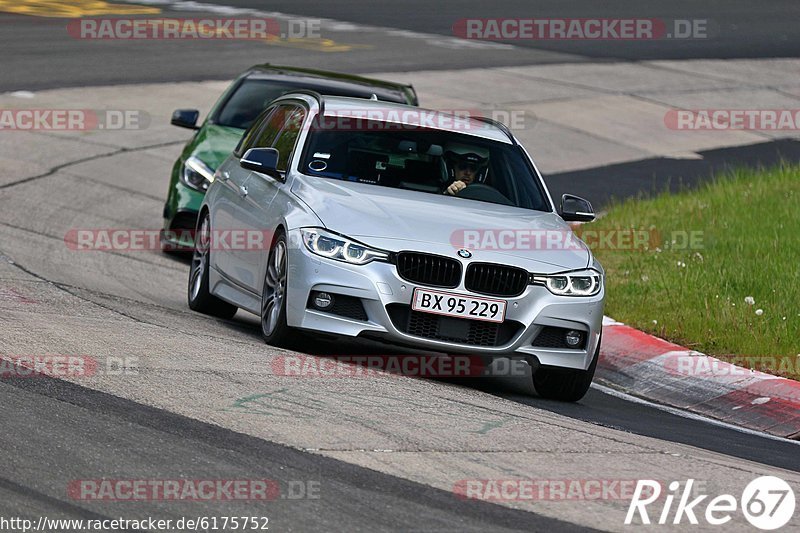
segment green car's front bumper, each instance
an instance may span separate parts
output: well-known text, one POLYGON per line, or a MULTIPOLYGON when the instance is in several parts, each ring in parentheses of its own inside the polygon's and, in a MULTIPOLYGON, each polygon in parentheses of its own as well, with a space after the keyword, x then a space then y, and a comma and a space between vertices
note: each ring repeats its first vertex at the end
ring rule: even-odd
POLYGON ((181 178, 186 160, 193 157, 198 159, 213 171, 229 156, 244 133, 244 130, 205 123, 185 147, 181 155, 173 166, 167 198, 163 210, 164 225, 161 234, 162 249, 180 251, 191 251, 194 246, 192 235, 195 229, 197 216, 204 197, 205 192, 189 186, 181 178))

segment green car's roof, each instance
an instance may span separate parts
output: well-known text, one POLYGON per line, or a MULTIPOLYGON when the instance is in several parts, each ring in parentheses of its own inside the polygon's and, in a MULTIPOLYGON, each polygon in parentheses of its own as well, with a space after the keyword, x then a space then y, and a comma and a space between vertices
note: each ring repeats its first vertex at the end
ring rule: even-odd
POLYGON ((322 70, 264 64, 259 64, 248 69, 246 76, 249 77, 289 81, 293 83, 302 83, 312 89, 325 94, 327 88, 342 92, 363 93, 351 95, 355 97, 360 96, 368 97, 370 93, 375 93, 380 99, 398 101, 397 96, 413 105, 418 105, 417 95, 412 85, 349 74, 322 70))
POLYGON ((242 73, 223 96, 211 112, 206 122, 197 134, 186 146, 186 156, 193 155, 199 158, 212 169, 216 169, 232 151, 245 130, 217 123, 219 114, 238 87, 247 79, 268 80, 276 85, 284 85, 288 91, 294 88, 313 90, 325 95, 369 98, 373 93, 382 101, 418 105, 416 93, 411 85, 391 82, 360 76, 320 70, 264 64, 252 66, 242 73))

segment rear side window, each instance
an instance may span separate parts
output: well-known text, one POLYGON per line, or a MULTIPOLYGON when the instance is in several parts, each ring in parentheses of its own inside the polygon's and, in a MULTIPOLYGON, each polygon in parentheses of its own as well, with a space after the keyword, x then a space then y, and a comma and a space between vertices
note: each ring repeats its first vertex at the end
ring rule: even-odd
POLYGON ((279 151, 279 159, 277 167, 279 171, 286 171, 293 152, 306 115, 305 109, 300 106, 292 106, 292 109, 282 109, 276 114, 277 120, 273 118, 272 122, 281 122, 282 127, 272 146, 279 151))
POLYGON ((295 104, 283 104, 266 111, 264 116, 247 131, 234 152, 237 157, 242 157, 250 148, 266 148, 275 147, 280 153, 277 169, 285 172, 294 150, 306 113, 305 109, 295 104))
POLYGON ((281 105, 276 107, 274 111, 264 118, 261 122, 262 126, 253 140, 253 144, 248 148, 267 148, 272 146, 279 133, 283 124, 283 118, 292 106, 281 105))
POLYGON ((252 148, 265 148, 272 147, 286 125, 288 117, 292 116, 297 106, 293 104, 284 104, 267 111, 263 117, 253 125, 251 129, 246 133, 235 153, 240 157, 248 150, 252 148))

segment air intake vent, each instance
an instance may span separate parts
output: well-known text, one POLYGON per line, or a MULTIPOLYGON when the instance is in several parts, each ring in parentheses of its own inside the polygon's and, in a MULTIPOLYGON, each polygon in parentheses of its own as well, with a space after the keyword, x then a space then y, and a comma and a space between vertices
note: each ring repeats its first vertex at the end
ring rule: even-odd
POLYGON ((586 334, 582 332, 581 340, 579 344, 575 346, 571 346, 566 343, 565 337, 569 329, 548 326, 544 326, 531 345, 538 347, 564 349, 584 349, 586 344, 586 334))
POLYGON ((498 323, 450 317, 414 311, 408 305, 400 304, 390 304, 385 307, 395 327, 401 332, 421 338, 425 338, 471 346, 488 347, 504 346, 512 341, 519 333, 523 329, 523 325, 519 322, 507 320, 502 323, 498 323))

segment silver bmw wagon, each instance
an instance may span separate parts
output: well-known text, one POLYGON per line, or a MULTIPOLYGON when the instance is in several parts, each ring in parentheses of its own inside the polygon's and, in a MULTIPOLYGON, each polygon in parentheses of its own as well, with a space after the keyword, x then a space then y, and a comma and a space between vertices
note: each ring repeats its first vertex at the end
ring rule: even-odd
POLYGON ((567 222, 593 220, 592 205, 578 196, 564 195, 557 210, 531 157, 504 125, 484 118, 451 114, 373 100, 321 96, 310 91, 297 91, 275 100, 248 130, 234 151, 218 169, 201 206, 188 287, 190 309, 228 319, 239 309, 260 315, 264 341, 278 345, 302 330, 348 337, 360 336, 439 353, 522 359, 532 364, 534 387, 541 396, 568 401, 581 399, 590 386, 598 359, 604 303, 604 271, 587 246, 576 237, 567 222))

